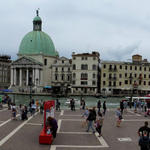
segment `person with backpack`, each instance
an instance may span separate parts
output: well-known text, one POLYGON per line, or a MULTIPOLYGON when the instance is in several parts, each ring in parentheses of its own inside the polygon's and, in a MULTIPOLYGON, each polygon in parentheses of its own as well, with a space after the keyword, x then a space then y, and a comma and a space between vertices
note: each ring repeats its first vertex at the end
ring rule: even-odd
POLYGON ((140 137, 139 141, 139 145, 141 149, 142 150, 150 150, 150 140, 147 134, 147 133, 146 129, 143 133, 144 134, 140 137))
POLYGON ((144 131, 148 132, 147 133, 148 138, 149 137, 150 129, 148 126, 148 122, 146 120, 144 123, 144 126, 140 127, 138 131, 138 135, 140 136, 144 136, 144 131))

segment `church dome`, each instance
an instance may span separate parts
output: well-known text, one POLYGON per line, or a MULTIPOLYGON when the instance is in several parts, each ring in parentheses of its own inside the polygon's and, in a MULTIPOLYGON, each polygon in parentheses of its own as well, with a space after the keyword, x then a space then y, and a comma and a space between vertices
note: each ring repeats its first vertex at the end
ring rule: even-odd
POLYGON ((26 34, 23 38, 19 47, 19 51, 18 55, 30 55, 41 54, 47 56, 58 56, 58 52, 55 49, 53 42, 49 36, 49 35, 44 32, 40 31, 42 30, 42 21, 40 17, 38 16, 38 12, 37 10, 37 15, 33 20, 33 31, 30 32, 26 34))

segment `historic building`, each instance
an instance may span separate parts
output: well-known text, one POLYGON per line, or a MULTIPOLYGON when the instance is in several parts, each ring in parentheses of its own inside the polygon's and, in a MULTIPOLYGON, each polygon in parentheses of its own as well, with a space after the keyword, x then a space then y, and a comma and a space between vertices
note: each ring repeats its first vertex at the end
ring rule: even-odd
POLYGON ((19 47, 18 58, 17 60, 12 63, 11 68, 11 85, 10 87, 14 90, 28 91, 31 85, 37 92, 42 90, 44 86, 48 86, 51 85, 52 77, 51 78, 52 73, 52 69, 51 66, 59 56, 58 57, 58 52, 56 51, 53 43, 49 35, 42 31, 42 20, 39 16, 38 9, 37 11, 37 15, 33 20, 33 31, 30 32, 26 34, 23 38, 19 47))
POLYGON ((99 92, 99 88, 100 84, 99 81, 100 77, 99 76, 99 72, 100 56, 98 52, 92 52, 91 54, 89 53, 75 54, 73 51, 72 56, 72 94, 95 95, 99 92))
POLYGON ((6 55, 1 55, 0 58, 0 89, 5 89, 6 88, 7 89, 10 85, 10 71, 11 61, 11 57, 6 55))
POLYGON ((71 89, 72 73, 72 60, 69 59, 65 57, 61 57, 56 60, 55 61, 53 65, 52 63, 52 84, 51 84, 53 89, 53 93, 59 93, 65 95, 69 94, 71 93, 71 89))
POLYGON ((102 61, 101 64, 101 93, 104 95, 118 95, 122 96, 127 95, 135 95, 133 94, 139 95, 143 95, 149 93, 150 93, 150 64, 146 59, 142 60, 142 56, 140 55, 133 55, 132 58, 132 62, 128 62, 110 61, 102 61))

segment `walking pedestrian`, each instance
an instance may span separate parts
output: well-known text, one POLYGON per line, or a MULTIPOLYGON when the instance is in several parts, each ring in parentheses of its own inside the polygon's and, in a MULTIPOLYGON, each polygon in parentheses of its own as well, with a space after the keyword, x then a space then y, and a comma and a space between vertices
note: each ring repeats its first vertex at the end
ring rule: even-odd
POLYGON ((88 123, 88 127, 86 131, 89 132, 90 127, 91 128, 94 134, 95 132, 93 125, 93 121, 95 120, 95 116, 92 109, 89 110, 89 115, 87 119, 88 123))
POLYGON ((120 127, 121 122, 122 118, 122 115, 119 107, 116 111, 117 120, 116 125, 118 127, 120 127))
POLYGON ((106 101, 104 101, 103 104, 103 115, 105 115, 107 107, 106 106, 106 101))
POLYGON ((56 99, 56 110, 59 111, 60 111, 60 103, 58 99, 56 99))
POLYGON ((101 101, 99 100, 97 103, 98 112, 100 112, 101 105, 101 101))
POLYGON ((101 131, 103 125, 103 121, 104 119, 102 115, 103 114, 99 112, 98 115, 98 117, 96 123, 96 130, 99 134, 99 137, 102 136, 101 131))
POLYGON ((88 126, 87 125, 87 119, 89 115, 89 111, 87 106, 86 109, 82 116, 83 118, 84 116, 84 121, 82 123, 82 127, 88 126))

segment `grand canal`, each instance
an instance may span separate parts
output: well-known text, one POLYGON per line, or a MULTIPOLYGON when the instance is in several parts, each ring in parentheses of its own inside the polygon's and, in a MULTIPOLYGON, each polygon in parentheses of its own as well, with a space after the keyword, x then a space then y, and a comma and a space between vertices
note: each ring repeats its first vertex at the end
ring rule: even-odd
MULTIPOLYGON (((84 101, 85 100, 87 108, 88 107, 98 106, 97 105, 97 101, 100 100, 102 101, 100 102, 106 101, 107 107, 110 108, 114 108, 119 106, 119 101, 123 99, 123 97, 121 98, 115 97, 99 98, 94 97, 90 96, 83 96, 84 101)), ((43 101, 48 100, 54 100, 59 99, 59 100, 61 104, 61 108, 64 109, 68 107, 66 104, 67 99, 72 98, 76 98, 74 99, 80 100, 81 98, 81 96, 77 96, 65 97, 59 97, 59 98, 48 96, 32 96, 32 99, 37 100, 43 101)), ((15 95, 9 94, 9 95, 11 98, 13 102, 14 100, 17 105, 21 104, 25 104, 28 105, 30 100, 30 96, 28 95, 15 95)), ((80 101, 76 102, 76 106, 78 109, 80 105, 79 102, 80 101)))

